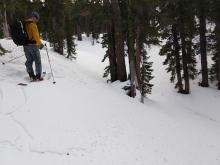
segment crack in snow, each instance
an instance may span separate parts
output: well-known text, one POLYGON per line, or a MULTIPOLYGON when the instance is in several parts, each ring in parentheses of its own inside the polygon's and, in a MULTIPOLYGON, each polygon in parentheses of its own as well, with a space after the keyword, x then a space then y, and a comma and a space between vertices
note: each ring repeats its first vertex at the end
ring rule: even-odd
POLYGON ((10 115, 10 118, 20 127, 31 140, 35 139, 34 138, 30 132, 28 130, 22 123, 15 119, 16 118, 12 115, 10 115))
POLYGON ((15 145, 15 144, 8 140, 2 140, 1 142, 0 140, 0 144, 4 145, 8 145, 7 144, 11 146, 12 147, 16 146, 15 145))
POLYGON ((210 121, 214 122, 219 123, 219 121, 205 114, 200 113, 195 111, 192 111, 194 110, 188 107, 184 107, 187 108, 185 109, 191 112, 195 115, 201 118, 204 118, 210 121))
POLYGON ((25 102, 24 104, 16 108, 13 108, 13 111, 9 112, 5 112, 4 114, 4 112, 0 112, 0 114, 2 114, 6 116, 11 116, 18 111, 25 105, 27 104, 25 102))
POLYGON ((70 152, 74 152, 74 151, 82 153, 80 154, 83 155, 87 153, 87 154, 90 153, 86 148, 78 147, 72 147, 68 149, 66 150, 68 151, 62 151, 58 152, 60 151, 56 151, 46 150, 48 149, 44 150, 43 149, 41 150, 35 149, 29 146, 29 151, 33 153, 39 154, 43 155, 41 154, 52 154, 60 156, 73 154, 70 152))
POLYGON ((9 146, 19 151, 22 151, 21 148, 20 149, 18 145, 17 147, 17 142, 16 141, 20 138, 18 137, 17 137, 14 142, 12 142, 8 140, 4 140, 0 141, 0 145, 5 146, 9 146))
POLYGON ((69 152, 64 152, 52 151, 44 150, 46 151, 42 150, 43 151, 39 150, 33 149, 29 147, 29 151, 33 153, 42 154, 40 155, 45 154, 52 154, 61 156, 69 154, 67 153, 69 152))
POLYGON ((80 152, 89 153, 91 152, 86 149, 87 148, 80 147, 72 147, 68 149, 71 151, 75 151, 80 152))
POLYGON ((24 97, 24 105, 27 103, 28 99, 27 95, 24 88, 22 87, 21 86, 21 90, 24 97))

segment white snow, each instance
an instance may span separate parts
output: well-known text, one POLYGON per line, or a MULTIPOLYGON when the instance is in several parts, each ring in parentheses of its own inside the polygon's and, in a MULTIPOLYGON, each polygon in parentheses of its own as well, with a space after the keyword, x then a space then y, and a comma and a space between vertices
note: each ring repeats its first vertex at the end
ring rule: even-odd
MULTIPOLYGON (((153 47, 149 53, 154 64, 154 82, 153 94, 146 99, 144 104, 139 103, 139 96, 135 99, 129 98, 121 88, 127 83, 116 82, 109 85, 102 76, 106 63, 101 63, 105 50, 102 49, 100 44, 91 45, 91 40, 85 37, 83 42, 77 42, 77 49, 78 57, 76 61, 71 61, 53 52, 50 47, 49 53, 55 76, 56 84, 54 85, 51 78, 41 82, 31 83, 26 86, 18 86, 17 83, 28 83, 28 77, 24 67, 25 57, 20 58, 4 65, 0 64, 0 165, 119 165, 220 165, 220 108, 220 92, 213 88, 202 88, 197 86, 197 81, 191 82, 191 95, 182 95, 175 92, 174 85, 169 82, 169 75, 162 64, 163 59, 158 55, 159 47, 153 47)), ((14 45, 11 40, 1 39, 1 45, 12 52, 0 57, 1 63, 23 54, 23 49, 14 45)), ((43 71, 50 72, 46 51, 42 50, 43 71)))

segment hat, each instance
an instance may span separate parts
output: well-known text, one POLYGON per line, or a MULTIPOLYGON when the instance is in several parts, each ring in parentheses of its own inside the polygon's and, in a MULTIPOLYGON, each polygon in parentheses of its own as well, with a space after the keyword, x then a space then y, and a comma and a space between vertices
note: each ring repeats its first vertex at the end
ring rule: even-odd
POLYGON ((36 18, 38 21, 40 18, 40 16, 38 12, 34 11, 31 13, 31 16, 36 18))

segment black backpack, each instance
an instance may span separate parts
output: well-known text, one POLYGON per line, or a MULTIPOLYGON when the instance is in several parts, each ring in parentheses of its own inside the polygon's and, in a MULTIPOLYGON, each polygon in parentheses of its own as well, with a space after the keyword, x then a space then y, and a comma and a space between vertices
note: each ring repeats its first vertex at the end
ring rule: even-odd
POLYGON ((14 23, 10 24, 10 32, 13 42, 18 46, 23 46, 28 44, 29 42, 28 36, 25 28, 25 23, 19 20, 15 20, 17 21, 14 21, 14 23))

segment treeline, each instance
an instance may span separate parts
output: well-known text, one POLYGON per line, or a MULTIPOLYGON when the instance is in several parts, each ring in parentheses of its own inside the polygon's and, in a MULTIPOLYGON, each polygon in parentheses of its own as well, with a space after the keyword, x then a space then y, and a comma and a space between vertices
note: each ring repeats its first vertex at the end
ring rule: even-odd
POLYGON ((177 81, 176 86, 179 92, 187 94, 190 93, 190 79, 194 79, 198 74, 201 74, 202 78, 198 85, 205 87, 209 87, 209 79, 212 81, 217 81, 217 85, 219 90, 220 90, 220 40, 220 1, 216 0, 180 0, 174 1, 170 0, 163 1, 161 0, 159 4, 160 18, 159 22, 161 29, 161 37, 167 41, 165 45, 161 48, 160 55, 166 56, 166 60, 164 62, 165 65, 168 65, 167 71, 171 73, 171 81, 173 82, 177 81), (208 68, 207 55, 211 56, 213 60, 213 64, 211 68, 208 68), (199 58, 199 65, 201 66, 201 70, 197 70, 197 55, 199 58))
POLYGON ((61 0, 57 1, 51 0, 46 0, 42 2, 41 0, 2 0, 0 3, 1 14, 0 19, 2 26, 1 33, 7 38, 7 24, 16 17, 23 18, 34 10, 39 12, 41 16, 40 23, 40 29, 44 39, 50 42, 56 52, 63 54, 66 47, 68 53, 67 58, 75 58, 75 52, 74 35, 78 40, 82 40, 82 34, 91 35, 94 40, 102 36, 102 45, 107 50, 103 60, 109 60, 109 65, 105 69, 104 77, 110 77, 110 81, 113 82, 118 80, 122 82, 130 79, 130 84, 126 89, 131 97, 135 97, 137 89, 141 91, 142 101, 146 94, 151 92, 153 84, 149 83, 152 78, 152 62, 149 62, 148 47, 161 44, 160 55, 165 56, 164 65, 167 65, 167 72, 171 73, 170 79, 180 93, 186 94, 190 94, 190 79, 194 79, 201 73, 201 82, 198 84, 203 87, 208 87, 210 80, 216 83, 219 90, 220 87, 220 0, 138 0, 61 0), (125 58, 127 56, 129 60, 129 75, 127 72, 125 58), (208 65, 208 56, 212 57, 212 66, 208 65), (201 66, 201 70, 197 69, 201 66))

